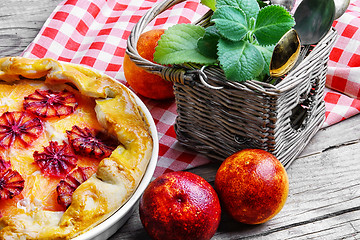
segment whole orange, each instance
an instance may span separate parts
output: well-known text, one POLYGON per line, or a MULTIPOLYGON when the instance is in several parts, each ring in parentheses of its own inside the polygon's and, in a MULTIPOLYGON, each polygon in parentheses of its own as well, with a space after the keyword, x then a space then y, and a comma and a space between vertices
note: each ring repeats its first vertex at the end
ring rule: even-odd
MULTIPOLYGON (((174 97, 173 88, 173 83, 163 79, 162 77, 146 71, 134 63, 126 53, 124 59, 123 65, 124 73, 126 79, 128 83, 134 91, 145 97, 153 99, 168 99, 174 97)), ((161 36, 164 32, 164 29, 153 29, 148 31, 141 34, 138 41, 137 46, 137 50, 140 56, 149 61, 154 62, 153 57, 157 43, 161 36)))
POLYGON ((213 187, 203 178, 193 173, 180 171, 163 174, 150 183, 144 192, 140 200, 139 207, 139 212, 141 221, 145 229, 153 240, 210 240, 216 231, 220 222, 221 214, 221 208, 219 199, 213 187))
POLYGON ((285 169, 278 159, 270 153, 259 149, 245 149, 234 154, 229 157, 222 163, 217 172, 215 179, 215 187, 223 206, 226 210, 236 221, 248 224, 258 224, 263 223, 274 217, 283 207, 287 199, 289 188, 289 183, 287 173, 285 169))

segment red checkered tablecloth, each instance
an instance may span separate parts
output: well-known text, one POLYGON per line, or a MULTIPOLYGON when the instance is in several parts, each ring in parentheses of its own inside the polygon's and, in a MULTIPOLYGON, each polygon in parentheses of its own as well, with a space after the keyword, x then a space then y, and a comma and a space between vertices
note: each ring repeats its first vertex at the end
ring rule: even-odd
POLYGON ((351 0, 350 5, 344 15, 335 21, 333 25, 338 32, 339 37, 330 54, 330 59, 328 63, 328 71, 326 83, 327 89, 325 97, 326 107, 326 120, 323 126, 324 127, 331 125, 350 117, 360 112, 360 29, 360 0, 351 0))
MULTIPOLYGON (((105 73, 121 82, 127 84, 123 73, 122 64, 126 47, 126 42, 131 30, 141 16, 160 0, 66 0, 59 4, 47 20, 37 36, 22 54, 24 57, 41 58, 47 57, 68 62, 87 65, 105 73)), ((360 51, 360 32, 358 28, 360 24, 360 0, 352 0, 347 12, 341 18, 334 22, 334 26, 338 31, 340 37, 331 53, 329 64, 329 73, 327 77, 327 88, 325 97, 326 105, 326 121, 322 127, 329 126, 354 115, 360 112, 360 51)), ((173 126, 176 116, 176 106, 173 100, 169 101, 158 101, 141 98, 149 109, 155 121, 159 135, 160 150, 158 162, 154 177, 160 176, 163 172, 182 170, 205 164, 209 162, 206 157, 186 150, 177 142, 173 126)), ((198 0, 188 0, 173 7, 169 10, 164 12, 148 25, 146 29, 159 28, 167 28, 173 24, 193 22, 202 16, 209 8, 200 4, 198 0)))

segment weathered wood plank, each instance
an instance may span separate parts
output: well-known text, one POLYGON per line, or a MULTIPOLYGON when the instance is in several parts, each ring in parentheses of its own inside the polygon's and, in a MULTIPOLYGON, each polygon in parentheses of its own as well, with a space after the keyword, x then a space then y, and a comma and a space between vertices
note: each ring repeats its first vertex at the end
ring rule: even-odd
POLYGON ((344 121, 343 121, 327 128, 321 129, 313 138, 308 145, 300 155, 300 157, 306 156, 326 151, 332 148, 340 147, 346 145, 352 144, 360 141, 360 119, 359 115, 356 115, 344 121))
POLYGON ((27 46, 28 46, 38 33, 43 24, 54 9, 62 0, 9 0, 5 1, 0 1, 0 57, 9 56, 15 56, 20 55, 27 46))

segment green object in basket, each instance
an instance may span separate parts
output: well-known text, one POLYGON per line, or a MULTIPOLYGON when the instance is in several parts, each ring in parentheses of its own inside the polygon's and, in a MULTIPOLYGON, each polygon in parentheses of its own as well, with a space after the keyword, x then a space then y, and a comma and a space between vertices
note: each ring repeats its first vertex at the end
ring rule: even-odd
MULTIPOLYGON (((195 36, 189 31, 184 32, 185 27, 179 27, 175 25, 167 30, 159 41, 155 52, 154 59, 157 63, 164 64, 176 64, 190 62, 208 65, 217 64, 223 69, 228 80, 240 82, 251 79, 256 79, 261 80, 265 75, 269 75, 269 66, 274 46, 285 33, 294 26, 295 22, 292 16, 284 7, 276 5, 271 5, 261 8, 256 0, 216 0, 216 8, 211 19, 213 26, 205 28, 202 35, 195 36), (184 54, 184 48, 191 48, 193 54, 184 54), (204 56, 199 58, 200 54, 204 56)), ((192 29, 199 34, 203 27, 197 26, 192 29)))
POLYGON ((158 45, 154 54, 154 61, 163 64, 181 64, 185 62, 189 62, 189 56, 191 56, 191 62, 194 62, 207 65, 216 63, 216 58, 208 57, 200 53, 197 49, 197 45, 198 39, 205 35, 205 29, 201 26, 190 24, 176 24, 165 31, 161 38, 158 42, 158 45))
POLYGON ((201 3, 206 6, 210 8, 210 9, 214 11, 215 9, 216 0, 201 0, 201 3))

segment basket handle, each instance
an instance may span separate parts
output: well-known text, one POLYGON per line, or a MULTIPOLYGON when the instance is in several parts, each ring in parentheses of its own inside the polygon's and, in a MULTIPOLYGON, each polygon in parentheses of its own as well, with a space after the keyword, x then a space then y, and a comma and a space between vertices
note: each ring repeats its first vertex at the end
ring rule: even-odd
MULTIPOLYGON (((127 43, 127 47, 126 52, 130 58, 136 65, 149 72, 157 75, 168 81, 180 83, 184 84, 185 81, 190 81, 194 76, 194 72, 188 73, 185 69, 166 66, 154 63, 146 59, 142 58, 139 54, 137 50, 137 43, 140 36, 146 27, 156 16, 175 5, 186 0, 164 0, 164 1, 156 3, 151 9, 146 12, 135 25, 132 30, 128 38, 127 43)), ((205 21, 203 18, 198 21, 194 24, 200 24, 205 21)), ((210 17, 212 12, 210 11, 204 16, 210 17)))

